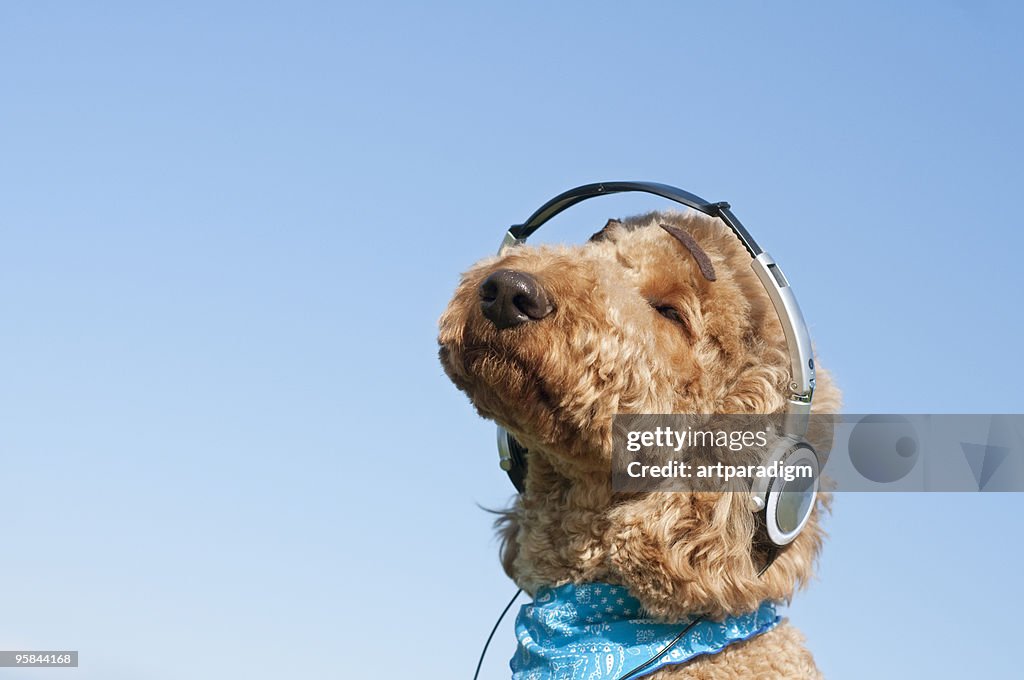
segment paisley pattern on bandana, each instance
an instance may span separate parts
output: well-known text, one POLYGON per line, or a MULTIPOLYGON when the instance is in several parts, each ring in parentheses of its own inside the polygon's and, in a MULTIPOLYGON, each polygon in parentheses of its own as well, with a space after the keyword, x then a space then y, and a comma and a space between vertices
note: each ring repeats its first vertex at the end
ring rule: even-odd
POLYGON ((701 655, 717 653, 732 643, 748 639, 775 627, 779 620, 772 602, 763 602, 756 611, 720 621, 702 620, 669 650, 665 648, 692 619, 669 624, 649 619, 637 599, 629 594, 626 587, 601 583, 540 587, 533 602, 522 607, 516 621, 517 649, 510 663, 514 680, 612 680, 629 672, 660 652, 666 653, 636 677, 646 675, 666 666, 683 663, 701 655))

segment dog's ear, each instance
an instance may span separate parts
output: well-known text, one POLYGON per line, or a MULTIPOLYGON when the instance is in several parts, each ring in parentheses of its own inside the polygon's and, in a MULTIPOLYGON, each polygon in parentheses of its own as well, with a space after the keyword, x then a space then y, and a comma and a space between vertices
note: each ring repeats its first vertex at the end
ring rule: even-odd
POLYGON ((611 544, 617 547, 609 557, 618 577, 640 601, 649 613, 660 619, 673 620, 698 611, 715 617, 752 611, 764 600, 789 600, 797 588, 812 576, 814 563, 822 542, 822 533, 817 522, 820 506, 798 538, 783 550, 762 577, 757 574, 765 559, 765 551, 754 545, 755 519, 748 505, 748 494, 740 492, 719 493, 655 493, 620 506, 613 511, 611 544))
POLYGON ((602 229, 592 235, 589 239, 590 242, 603 241, 607 236, 609 230, 617 226, 621 226, 622 222, 616 219, 609 219, 602 229))

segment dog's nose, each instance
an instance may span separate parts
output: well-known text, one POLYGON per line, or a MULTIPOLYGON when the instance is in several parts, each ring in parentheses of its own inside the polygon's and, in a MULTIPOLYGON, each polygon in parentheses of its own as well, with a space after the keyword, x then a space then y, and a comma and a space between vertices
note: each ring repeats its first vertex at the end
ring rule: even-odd
POLYGON ((484 280, 479 289, 482 313, 499 329, 503 329, 518 325, 528 321, 542 319, 554 310, 544 290, 533 276, 524 272, 504 269, 493 272, 484 280))

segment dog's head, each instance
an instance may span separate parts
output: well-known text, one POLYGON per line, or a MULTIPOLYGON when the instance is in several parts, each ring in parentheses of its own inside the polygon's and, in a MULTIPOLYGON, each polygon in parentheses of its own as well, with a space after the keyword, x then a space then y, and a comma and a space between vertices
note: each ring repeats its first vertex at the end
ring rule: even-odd
MULTIPOLYGON (((625 413, 776 413, 784 410, 789 367, 782 328, 740 242, 719 221, 699 215, 654 213, 620 222, 612 220, 587 243, 577 247, 518 247, 479 262, 465 274, 440 322, 440 359, 450 379, 467 394, 480 414, 504 426, 531 451, 527 490, 508 517, 504 566, 525 588, 571 580, 609 580, 627 584, 653 614, 668 616, 696 611, 717 613, 747 610, 766 597, 785 598, 810 575, 821 537, 816 515, 794 543, 789 545, 763 579, 756 576, 760 550, 753 542, 754 522, 744 494, 651 493, 625 496, 611 493, 612 416, 625 413)), ((825 372, 819 372, 815 411, 838 409, 838 395, 825 372)))

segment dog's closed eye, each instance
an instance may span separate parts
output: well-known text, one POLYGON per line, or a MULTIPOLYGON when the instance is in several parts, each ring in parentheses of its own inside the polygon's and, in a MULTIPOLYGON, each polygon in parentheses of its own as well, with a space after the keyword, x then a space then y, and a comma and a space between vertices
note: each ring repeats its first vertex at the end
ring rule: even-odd
POLYGON ((685 323, 679 311, 672 306, 664 305, 655 305, 655 308, 658 313, 667 318, 678 323, 685 323))
POLYGON ((685 315, 676 308, 670 305, 653 302, 651 304, 657 313, 669 320, 679 325, 687 336, 692 338, 692 334, 689 322, 685 315))

